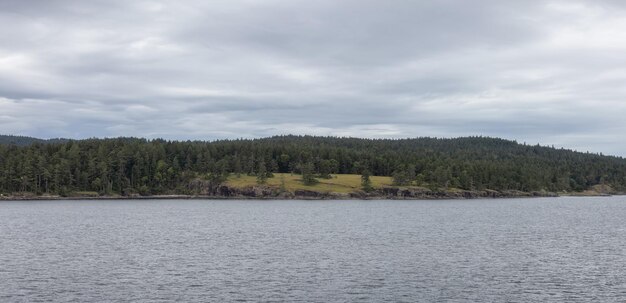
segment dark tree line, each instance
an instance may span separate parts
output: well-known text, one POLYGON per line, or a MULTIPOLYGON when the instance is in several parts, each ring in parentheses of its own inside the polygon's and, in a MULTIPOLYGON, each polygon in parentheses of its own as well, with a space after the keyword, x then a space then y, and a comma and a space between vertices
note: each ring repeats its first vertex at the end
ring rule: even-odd
POLYGON ((41 139, 23 136, 7 135, 0 135, 0 144, 8 144, 20 146, 26 146, 35 143, 60 143, 67 142, 67 139, 62 139, 58 138, 54 139, 41 139))
POLYGON ((202 179, 217 183, 223 182, 228 175, 255 175, 261 184, 274 173, 303 173, 310 184, 309 176, 325 178, 333 174, 359 174, 392 176, 395 184, 469 189, 575 191, 585 190, 594 185, 607 184, 618 190, 626 190, 626 159, 538 146, 523 145, 512 141, 482 137, 472 137, 451 139, 422 138, 397 140, 299 136, 279 136, 264 139, 246 140, 225 140, 212 142, 151 140, 131 138, 72 140, 49 143, 34 142, 28 145, 0 144, 0 193, 30 192, 37 193, 66 194, 77 191, 94 191, 103 194, 148 194, 187 193, 191 181, 202 179))

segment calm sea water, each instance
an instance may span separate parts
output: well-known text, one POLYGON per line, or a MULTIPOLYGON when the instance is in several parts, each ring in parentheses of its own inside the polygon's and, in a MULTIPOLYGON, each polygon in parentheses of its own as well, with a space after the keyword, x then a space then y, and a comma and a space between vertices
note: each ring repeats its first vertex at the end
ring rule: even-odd
POLYGON ((434 201, 233 201, 168 200, 142 201, 68 201, 0 202, 0 302, 124 302, 182 301, 191 302, 266 301, 319 302, 626 302, 626 197, 605 198, 570 198, 434 201))

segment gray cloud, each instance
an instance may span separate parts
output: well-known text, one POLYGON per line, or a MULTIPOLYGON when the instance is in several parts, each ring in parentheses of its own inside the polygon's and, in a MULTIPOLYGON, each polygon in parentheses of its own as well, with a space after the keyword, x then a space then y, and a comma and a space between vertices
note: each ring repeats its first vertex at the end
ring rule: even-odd
POLYGON ((81 1, 59 0, 5 1, 0 4, 0 133, 50 137, 138 136, 177 139, 211 139, 267 136, 286 133, 371 137, 456 136, 485 135, 626 156, 625 132, 626 96, 626 8, 621 1, 353 1, 232 1, 81 1))

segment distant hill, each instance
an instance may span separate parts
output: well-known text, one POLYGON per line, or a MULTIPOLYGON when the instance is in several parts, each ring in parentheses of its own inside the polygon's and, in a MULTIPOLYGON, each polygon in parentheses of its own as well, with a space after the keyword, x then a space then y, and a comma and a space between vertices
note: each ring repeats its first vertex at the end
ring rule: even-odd
POLYGON ((24 136, 4 135, 0 135, 0 144, 11 145, 22 146, 26 146, 30 145, 34 143, 40 143, 44 144, 49 143, 62 143, 67 141, 67 139, 41 139, 30 137, 24 136))
POLYGON ((619 192, 626 192, 626 159, 622 158, 535 145, 520 144, 514 141, 489 137, 386 139, 372 139, 306 136, 280 136, 258 139, 244 139, 212 141, 174 141, 133 138, 71 140, 58 139, 46 140, 15 136, 1 136, 0 152, 0 193, 30 192, 64 194, 74 192, 96 192, 102 194, 193 194, 201 183, 206 181, 214 187, 234 176, 253 176, 263 184, 275 173, 302 175, 299 180, 323 179, 338 174, 350 174, 392 177, 394 187, 421 187, 433 190, 447 189, 540 192, 579 192, 591 190, 599 186, 619 192), (59 144, 32 144, 38 142, 59 144), (19 146, 9 148, 7 144, 19 146))

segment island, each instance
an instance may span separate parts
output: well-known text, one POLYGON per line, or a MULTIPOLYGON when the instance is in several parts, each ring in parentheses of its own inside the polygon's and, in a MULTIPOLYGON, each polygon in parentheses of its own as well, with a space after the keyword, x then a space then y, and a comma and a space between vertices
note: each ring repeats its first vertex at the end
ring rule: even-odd
POLYGON ((624 193, 626 186, 626 158, 554 148, 489 137, 383 139, 300 136, 288 135, 265 138, 207 141, 171 141, 160 139, 121 138, 72 140, 66 139, 48 140, 14 136, 0 136, 0 199, 8 200, 49 199, 191 199, 458 199, 526 197, 550 197, 562 195, 611 195, 624 193))

